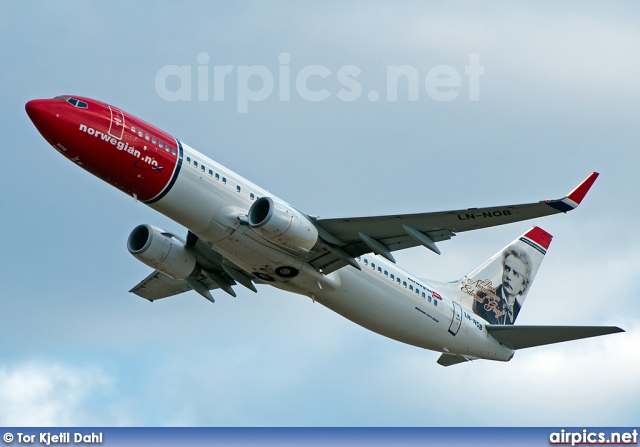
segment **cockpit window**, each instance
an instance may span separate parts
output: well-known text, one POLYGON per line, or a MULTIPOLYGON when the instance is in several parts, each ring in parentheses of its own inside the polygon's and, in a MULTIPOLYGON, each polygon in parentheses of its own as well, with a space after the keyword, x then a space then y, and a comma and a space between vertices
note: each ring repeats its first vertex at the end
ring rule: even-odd
POLYGON ((68 96, 57 96, 53 99, 65 101, 76 107, 81 108, 88 108, 88 104, 87 103, 68 96))

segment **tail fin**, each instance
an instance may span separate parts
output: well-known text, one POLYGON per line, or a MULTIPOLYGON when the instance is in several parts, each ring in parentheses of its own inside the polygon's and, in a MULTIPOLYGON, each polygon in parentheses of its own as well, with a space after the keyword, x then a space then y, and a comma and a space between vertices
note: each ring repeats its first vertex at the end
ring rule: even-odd
POLYGON ((459 296, 467 303, 469 308, 489 323, 496 325, 513 324, 525 300, 530 287, 553 237, 549 233, 538 227, 533 227, 528 231, 463 278, 459 283, 459 296))

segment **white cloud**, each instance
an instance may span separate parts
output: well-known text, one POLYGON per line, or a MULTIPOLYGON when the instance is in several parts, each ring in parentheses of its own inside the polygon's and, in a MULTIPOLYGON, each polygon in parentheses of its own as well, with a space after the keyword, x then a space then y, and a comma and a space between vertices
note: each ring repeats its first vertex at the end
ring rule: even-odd
POLYGON ((99 399, 112 391, 113 385, 111 378, 98 368, 74 368, 66 365, 50 364, 39 361, 34 361, 11 366, 0 367, 0 426, 74 426, 104 424, 108 421, 117 424, 118 418, 111 417, 108 404, 100 404, 99 399))
MULTIPOLYGON (((514 399, 521 403, 520 411, 505 416, 504 424, 533 425, 595 426, 634 425, 638 423, 637 413, 640 408, 640 352, 638 348, 640 341, 640 326, 636 325, 626 333, 519 351, 512 361, 515 367, 501 375, 511 386, 504 390, 510 390, 514 399)), ((500 410, 500 404, 496 401, 495 410, 500 410)))
MULTIPOLYGON (((391 38, 408 54, 436 55, 440 59, 463 58, 469 53, 480 53, 480 61, 486 68, 483 84, 494 79, 503 91, 512 91, 514 85, 522 89, 532 83, 542 82, 551 87, 556 95, 558 88, 584 93, 639 95, 640 60, 635 56, 640 50, 636 23, 623 17, 612 20, 603 19, 598 13, 584 11, 580 13, 541 8, 531 9, 523 5, 504 4, 496 11, 478 10, 470 3, 465 14, 457 14, 451 10, 433 11, 426 8, 409 17, 397 17, 403 24, 391 38), (512 85, 505 87, 505 77, 509 77, 512 85)), ((525 90, 520 95, 528 95, 525 90)))

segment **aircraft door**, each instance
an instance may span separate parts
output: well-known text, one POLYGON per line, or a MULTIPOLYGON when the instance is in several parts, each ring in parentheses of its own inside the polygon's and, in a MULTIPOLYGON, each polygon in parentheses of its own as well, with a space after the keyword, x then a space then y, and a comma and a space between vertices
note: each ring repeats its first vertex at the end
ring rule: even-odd
POLYGON ((453 315, 451 324, 448 331, 451 335, 455 336, 458 332, 460 328, 462 320, 462 310, 460 305, 456 302, 452 302, 453 306, 453 315))
POLYGON ((109 135, 121 141, 124 133, 124 114, 120 110, 110 106, 109 107, 111 114, 111 118, 109 130, 109 135))

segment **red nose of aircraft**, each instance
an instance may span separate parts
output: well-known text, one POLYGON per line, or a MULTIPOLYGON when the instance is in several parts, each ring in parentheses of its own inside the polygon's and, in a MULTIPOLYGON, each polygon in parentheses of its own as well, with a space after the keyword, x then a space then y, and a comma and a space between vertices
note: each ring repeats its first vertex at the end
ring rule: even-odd
POLYGON ((46 138, 50 131, 52 124, 52 118, 56 117, 56 112, 61 106, 55 103, 60 103, 60 101, 49 99, 38 99, 36 100, 32 100, 26 103, 25 108, 28 115, 41 134, 46 138))

